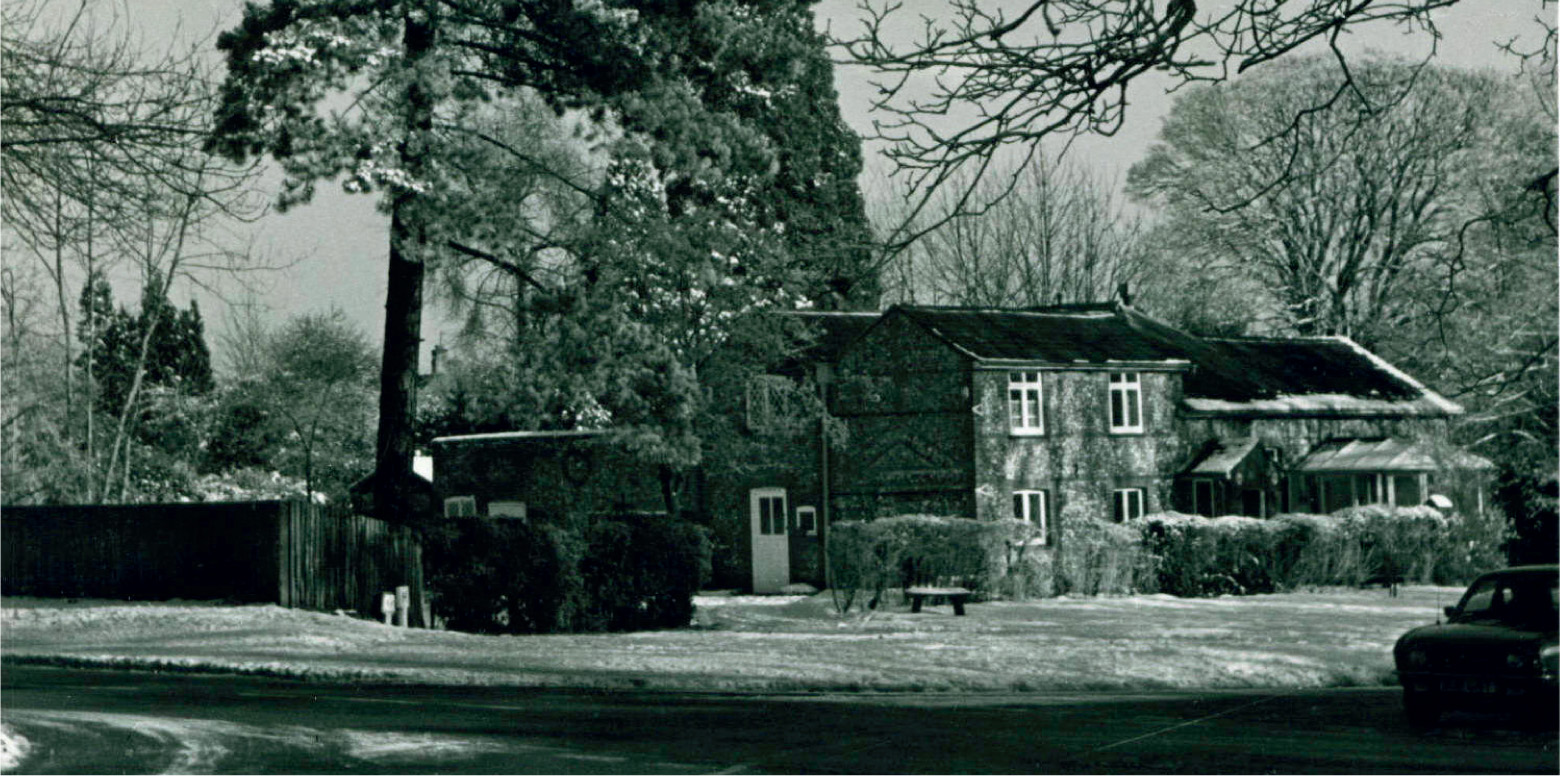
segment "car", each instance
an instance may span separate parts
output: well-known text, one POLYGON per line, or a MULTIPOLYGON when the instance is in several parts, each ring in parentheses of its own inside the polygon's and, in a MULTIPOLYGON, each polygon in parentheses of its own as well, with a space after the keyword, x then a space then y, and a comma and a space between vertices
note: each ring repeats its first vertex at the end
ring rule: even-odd
POLYGON ((1514 567, 1481 575, 1471 584, 1457 605, 1445 607, 1445 622, 1415 628, 1397 639, 1393 655, 1403 692, 1404 709, 1409 722, 1419 727, 1434 724, 1445 710, 1457 709, 1553 713, 1560 698, 1557 688, 1557 663, 1560 659, 1560 649, 1557 645, 1557 623, 1560 619, 1560 564, 1514 567))

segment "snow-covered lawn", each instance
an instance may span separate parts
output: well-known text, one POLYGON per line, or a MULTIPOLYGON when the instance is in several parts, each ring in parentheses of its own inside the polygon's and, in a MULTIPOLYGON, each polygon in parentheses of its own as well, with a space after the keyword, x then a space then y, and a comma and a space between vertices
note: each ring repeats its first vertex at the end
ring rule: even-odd
POLYGON ((1391 681, 1391 644, 1406 629, 1433 620, 1439 605, 1454 603, 1460 590, 1410 586, 1394 599, 1381 590, 1333 590, 1277 595, 1196 599, 1148 596, 970 604, 967 617, 952 617, 948 606, 934 606, 917 615, 897 603, 870 614, 837 615, 827 592, 813 597, 700 596, 693 628, 646 633, 499 637, 394 628, 354 618, 264 606, 222 606, 204 602, 137 603, 0 598, 0 652, 9 660, 242 672, 306 678, 557 687, 635 687, 692 690, 1028 691, 1033 690, 1277 687, 1380 684, 1391 681))

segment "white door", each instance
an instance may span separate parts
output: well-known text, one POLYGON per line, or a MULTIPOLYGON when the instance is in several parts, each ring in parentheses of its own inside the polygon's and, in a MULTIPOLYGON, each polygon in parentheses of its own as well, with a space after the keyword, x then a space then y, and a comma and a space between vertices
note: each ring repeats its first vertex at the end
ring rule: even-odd
POLYGON ((782 587, 790 583, 787 526, 788 509, 785 488, 759 488, 750 491, 750 531, 752 550, 753 592, 758 593, 778 593, 782 587))

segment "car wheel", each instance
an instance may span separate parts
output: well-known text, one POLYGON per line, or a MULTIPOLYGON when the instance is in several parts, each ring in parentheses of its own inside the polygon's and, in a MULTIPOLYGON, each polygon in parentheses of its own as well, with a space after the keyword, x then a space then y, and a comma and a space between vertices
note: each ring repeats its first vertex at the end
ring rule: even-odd
POLYGON ((1432 726, 1439 720, 1442 711, 1438 700, 1433 693, 1416 691, 1411 688, 1405 688, 1403 697, 1404 711, 1410 725, 1420 728, 1432 726))

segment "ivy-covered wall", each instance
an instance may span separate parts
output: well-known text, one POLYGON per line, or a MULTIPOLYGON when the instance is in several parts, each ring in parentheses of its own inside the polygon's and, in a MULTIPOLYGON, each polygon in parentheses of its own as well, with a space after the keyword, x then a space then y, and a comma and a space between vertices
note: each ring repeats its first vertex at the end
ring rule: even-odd
POLYGON ((1039 435, 1013 435, 1009 425, 1007 400, 1009 371, 983 369, 973 372, 975 437, 974 456, 976 515, 983 519, 1013 517, 1012 491, 1042 489, 1050 491, 1053 528, 1068 505, 1109 520, 1111 513, 1111 492, 1120 488, 1144 488, 1146 513, 1168 507, 1169 484, 1166 478, 1185 462, 1190 447, 1176 427, 1176 406, 1181 394, 1180 372, 1140 372, 1144 432, 1120 434, 1109 431, 1108 369, 1042 369, 1044 433, 1039 435))
POLYGON ((900 316, 887 316, 850 347, 840 363, 833 414, 845 423, 848 436, 847 447, 834 457, 832 521, 861 520, 900 514, 927 514, 975 516, 973 434, 969 360, 944 342, 900 316))
MULTIPOLYGON (((543 518, 625 512, 660 512, 666 509, 657 470, 633 459, 601 437, 543 438, 448 442, 433 445, 437 499, 435 509, 442 513, 444 499, 459 496, 475 496, 478 515, 489 515, 492 501, 524 501, 528 518, 543 518)), ((698 494, 685 491, 681 500, 685 509, 697 507, 698 494)))

